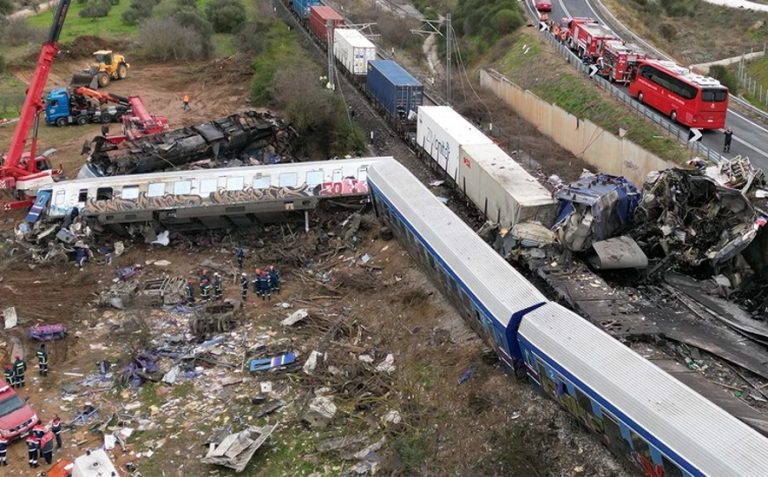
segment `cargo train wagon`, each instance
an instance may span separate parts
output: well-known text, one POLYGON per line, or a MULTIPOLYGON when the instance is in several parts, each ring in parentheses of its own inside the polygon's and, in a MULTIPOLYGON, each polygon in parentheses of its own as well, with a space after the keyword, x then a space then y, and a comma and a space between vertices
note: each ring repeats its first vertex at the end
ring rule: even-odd
POLYGON ((425 96, 423 84, 397 63, 391 60, 379 60, 376 46, 357 30, 345 27, 343 17, 331 7, 317 4, 310 5, 308 17, 303 16, 302 9, 305 3, 286 0, 285 5, 289 12, 298 19, 299 23, 325 52, 328 48, 328 35, 332 34, 334 39, 333 52, 335 60, 340 65, 340 70, 394 128, 407 140, 415 125, 414 119, 417 107, 423 104, 425 96))
POLYGON ((85 217, 94 217, 104 224, 123 224, 154 221, 170 225, 203 225, 210 228, 252 224, 267 215, 315 208, 320 199, 367 195, 367 169, 380 158, 363 158, 234 168, 204 169, 60 181, 40 190, 31 212, 33 222, 43 209, 48 217, 55 219, 64 217, 75 208, 85 217))
POLYGON ((406 169, 392 159, 374 164, 368 172, 369 190, 378 216, 387 224, 409 252, 468 321, 497 352, 506 369, 520 376, 527 375, 538 389, 562 405, 600 438, 605 445, 644 475, 675 477, 709 476, 713 477, 768 476, 768 439, 692 390, 580 316, 545 298, 537 289, 502 259, 406 169))

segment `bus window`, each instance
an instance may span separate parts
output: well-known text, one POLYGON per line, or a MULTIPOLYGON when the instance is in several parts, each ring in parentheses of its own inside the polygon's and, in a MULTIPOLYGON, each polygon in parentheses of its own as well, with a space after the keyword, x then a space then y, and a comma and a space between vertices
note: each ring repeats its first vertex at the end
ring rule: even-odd
POLYGON ((702 101, 711 102, 724 102, 727 98, 727 92, 725 89, 716 89, 702 89, 702 101))
POLYGON ((217 186, 218 180, 216 179, 203 179, 200 181, 200 185, 199 189, 201 194, 209 194, 214 192, 217 190, 217 186))
POLYGON ((269 175, 264 175, 258 174, 253 180, 253 187, 259 189, 268 189, 271 185, 271 179, 269 175))
POLYGON ((307 185, 312 186, 320 185, 323 181, 324 175, 322 169, 317 171, 307 171, 305 178, 307 185))
POLYGON ((226 191, 242 191, 244 186, 244 177, 231 177, 227 178, 226 185, 226 191))
POLYGON ((174 184, 174 195, 185 195, 191 193, 191 181, 175 181, 174 184))
POLYGON ((121 198, 131 200, 137 199, 139 196, 139 186, 123 186, 121 194, 121 198))
POLYGON ((297 173, 284 173, 279 175, 279 187, 295 187, 297 184, 297 173))
POLYGON ((150 183, 148 186, 147 197, 159 197, 165 194, 165 183, 150 183))
POLYGON ((96 200, 111 200, 113 197, 113 189, 110 187, 106 187, 102 188, 98 188, 97 191, 96 196, 97 194, 96 200))

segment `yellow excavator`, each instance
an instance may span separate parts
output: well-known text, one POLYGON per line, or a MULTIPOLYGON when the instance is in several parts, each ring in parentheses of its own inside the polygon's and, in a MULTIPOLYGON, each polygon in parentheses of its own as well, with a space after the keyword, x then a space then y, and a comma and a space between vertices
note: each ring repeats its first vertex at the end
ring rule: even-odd
POLYGON ((114 53, 112 50, 100 50, 93 53, 94 63, 87 70, 73 75, 71 85, 87 86, 92 89, 103 88, 109 85, 110 81, 126 78, 129 66, 124 55, 114 53))

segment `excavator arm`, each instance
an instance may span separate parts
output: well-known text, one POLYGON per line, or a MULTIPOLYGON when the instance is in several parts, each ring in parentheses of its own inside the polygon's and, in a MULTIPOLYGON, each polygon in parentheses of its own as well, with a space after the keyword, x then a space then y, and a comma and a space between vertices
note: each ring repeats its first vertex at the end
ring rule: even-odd
POLYGON ((72 90, 73 94, 80 96, 92 98, 102 104, 112 103, 128 107, 130 106, 130 102, 128 98, 110 93, 98 91, 93 89, 81 86, 82 87, 77 87, 72 90))

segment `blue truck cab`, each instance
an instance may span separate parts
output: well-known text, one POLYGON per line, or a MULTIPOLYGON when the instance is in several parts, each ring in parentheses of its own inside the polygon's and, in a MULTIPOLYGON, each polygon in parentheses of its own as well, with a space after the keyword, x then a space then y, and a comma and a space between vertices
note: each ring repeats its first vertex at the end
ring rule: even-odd
POLYGON ((84 125, 88 120, 87 116, 79 114, 73 117, 70 102, 70 95, 66 88, 61 87, 52 89, 49 93, 46 99, 45 110, 45 120, 48 125, 52 125, 63 126, 74 122, 78 122, 84 125))

